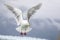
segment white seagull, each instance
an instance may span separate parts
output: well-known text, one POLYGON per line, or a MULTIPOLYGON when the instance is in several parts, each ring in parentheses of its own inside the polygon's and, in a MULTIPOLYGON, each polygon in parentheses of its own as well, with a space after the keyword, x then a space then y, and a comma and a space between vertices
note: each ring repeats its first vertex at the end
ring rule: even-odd
POLYGON ((11 11, 12 11, 15 16, 16 21, 18 26, 16 29, 21 35, 26 35, 26 33, 30 32, 32 28, 30 26, 29 20, 32 15, 41 7, 42 3, 39 4, 29 9, 27 13, 27 20, 24 20, 22 15, 22 11, 19 9, 12 6, 8 4, 3 4, 11 11))

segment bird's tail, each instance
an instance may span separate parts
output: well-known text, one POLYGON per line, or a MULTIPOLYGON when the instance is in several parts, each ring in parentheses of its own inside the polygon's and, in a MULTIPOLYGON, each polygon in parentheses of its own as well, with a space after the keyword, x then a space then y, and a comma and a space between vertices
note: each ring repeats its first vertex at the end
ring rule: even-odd
POLYGON ((27 33, 31 31, 32 29, 33 28, 28 28, 25 30, 20 27, 17 27, 16 29, 19 33, 23 32, 21 33, 27 33))

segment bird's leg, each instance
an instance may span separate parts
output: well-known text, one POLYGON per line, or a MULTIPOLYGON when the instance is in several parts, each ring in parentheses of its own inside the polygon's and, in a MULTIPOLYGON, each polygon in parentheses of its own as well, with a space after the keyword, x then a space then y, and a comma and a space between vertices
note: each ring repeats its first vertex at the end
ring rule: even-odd
POLYGON ((23 35, 22 31, 20 34, 21 35, 23 35))
POLYGON ((26 35, 26 32, 23 34, 26 35))

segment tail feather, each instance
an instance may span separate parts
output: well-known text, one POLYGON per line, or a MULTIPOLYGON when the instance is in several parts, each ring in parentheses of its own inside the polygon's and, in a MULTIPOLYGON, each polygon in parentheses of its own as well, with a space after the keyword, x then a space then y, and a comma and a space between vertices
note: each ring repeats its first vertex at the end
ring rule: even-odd
POLYGON ((17 27, 16 29, 19 33, 23 32, 24 34, 26 32, 27 33, 31 31, 32 29, 33 28, 28 28, 25 30, 21 30, 21 27, 17 27))

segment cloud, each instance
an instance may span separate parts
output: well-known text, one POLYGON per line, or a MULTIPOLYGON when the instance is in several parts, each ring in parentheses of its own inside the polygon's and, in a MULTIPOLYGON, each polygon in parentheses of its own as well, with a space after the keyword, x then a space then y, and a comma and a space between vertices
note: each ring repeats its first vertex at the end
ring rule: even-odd
MULTIPOLYGON (((34 16, 34 18, 36 17, 36 18, 39 18, 40 17, 40 18, 48 18, 51 17, 51 18, 58 18, 59 19, 60 16, 60 11, 59 11, 60 10, 60 6, 59 5, 60 4, 60 1, 59 0, 26 0, 24 1, 24 0, 10 0, 8 1, 8 0, 0 0, 1 4, 7 3, 7 4, 10 4, 18 8, 20 8, 20 6, 24 6, 22 8, 24 8, 25 10, 30 8, 36 5, 36 4, 38 4, 38 3, 42 3, 42 6, 41 9, 37 13, 38 13, 37 15, 34 16), (24 8, 24 7, 26 7, 24 8), (25 8, 27 8, 25 9, 25 8), (38 15, 38 16, 37 15, 38 15)), ((5 9, 2 9, 7 11, 5 7, 2 7, 5 8, 5 9)), ((7 12, 8 13, 9 11, 7 12)), ((9 13, 10 14, 10 13, 9 13)))

